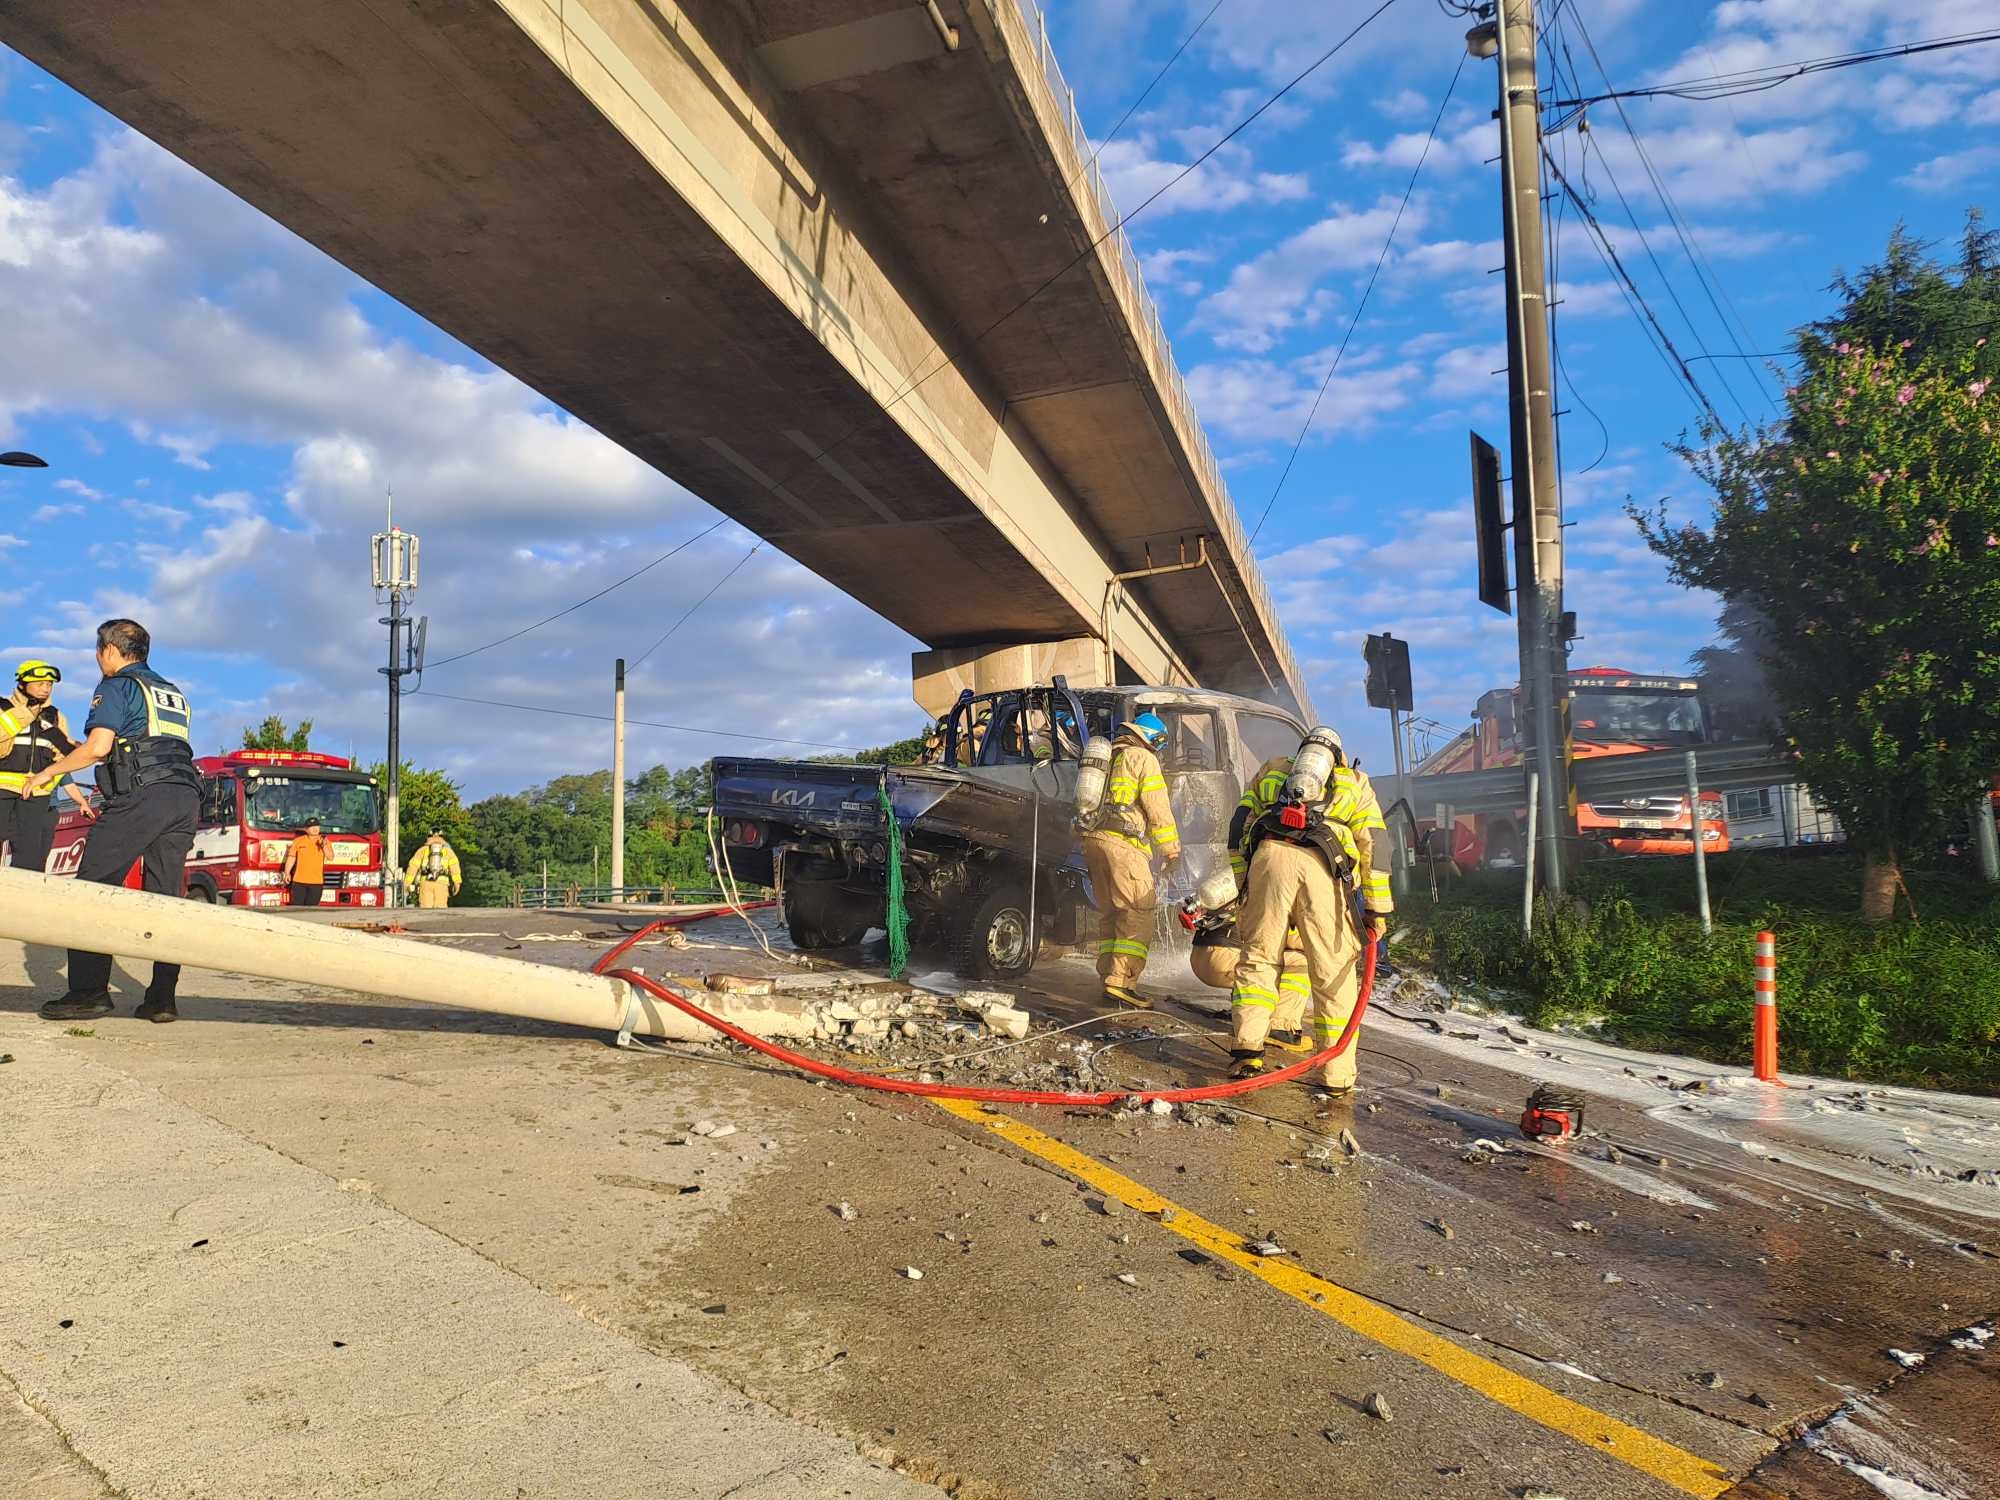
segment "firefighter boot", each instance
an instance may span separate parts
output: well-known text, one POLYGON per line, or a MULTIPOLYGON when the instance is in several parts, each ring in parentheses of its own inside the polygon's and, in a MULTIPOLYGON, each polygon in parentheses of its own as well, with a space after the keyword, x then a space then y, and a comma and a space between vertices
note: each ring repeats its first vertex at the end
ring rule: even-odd
POLYGON ((1107 982, 1103 988, 1103 998, 1107 1005, 1138 1010, 1151 1010, 1154 1002, 1149 998, 1126 986, 1107 982))
POLYGON ((115 1008, 108 990, 99 989, 92 991, 71 990, 57 999, 46 1002, 39 1008, 38 1014, 42 1019, 71 1021, 91 1019, 111 1014, 115 1008))
POLYGON ((1239 1050, 1232 1051, 1233 1064, 1230 1075, 1232 1080, 1237 1080, 1257 1077, 1263 1074, 1265 1066, 1261 1051, 1239 1050))

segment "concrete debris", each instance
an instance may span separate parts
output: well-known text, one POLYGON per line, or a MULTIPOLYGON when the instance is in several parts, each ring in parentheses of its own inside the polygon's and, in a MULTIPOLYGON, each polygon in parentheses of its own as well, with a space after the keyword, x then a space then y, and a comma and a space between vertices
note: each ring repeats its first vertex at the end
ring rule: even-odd
POLYGON ((1158 1222, 1164 1224, 1172 1224, 1177 1220, 1178 1214, 1175 1209, 1169 1207, 1160 1209, 1156 1215, 1158 1222))
POLYGON ((1086 1199, 1086 1206, 1101 1216, 1110 1217, 1117 1216, 1121 1210, 1120 1205, 1113 1199, 1101 1197, 1086 1199))
POLYGON ((1154 1116, 1166 1116, 1174 1113, 1174 1105, 1169 1101, 1162 1099, 1155 1099, 1149 1102, 1148 1109, 1154 1116))
POLYGON ((1050 1220, 1051 1214, 1046 1210, 1042 1210, 1030 1215, 1030 1222, 1037 1224, 1047 1224, 1050 1220))
POLYGON ((1337 1447, 1348 1445, 1350 1440, 1344 1435, 1332 1429, 1322 1429, 1322 1437, 1330 1444, 1337 1447))
POLYGON ((1746 1398, 1750 1403, 1764 1410, 1775 1410, 1775 1403, 1760 1393, 1752 1392, 1746 1398))
POLYGON ((1367 1414, 1385 1423, 1389 1422, 1393 1419, 1390 1404, 1385 1394, 1380 1392, 1371 1392, 1363 1400, 1362 1407, 1367 1414))
POLYGON ((1448 1241, 1455 1240, 1455 1232, 1449 1224, 1440 1219, 1429 1221, 1428 1226, 1448 1241))
POLYGON ((1350 1158, 1358 1158, 1361 1153, 1361 1147, 1357 1139, 1349 1129, 1343 1127, 1338 1134, 1338 1141, 1350 1158))
POLYGON ((1620 1284, 1624 1282, 1625 1278, 1615 1272, 1607 1271, 1602 1275, 1602 1282, 1605 1284, 1620 1284))
POLYGON ((706 987, 713 993, 753 996, 763 996, 773 994, 776 982, 767 978, 748 978, 732 975, 718 974, 708 976, 705 981, 706 987))
POLYGON ((983 1013, 983 1019, 988 1028, 998 1035, 1017 1040, 1025 1039, 1029 1033, 1030 1019, 1028 1012, 1008 1007, 995 1007, 983 1013))
POLYGON ((849 1203, 844 1200, 833 1206, 831 1211, 841 1220, 850 1222, 858 1219, 859 1214, 849 1203))
POLYGON ((1118 1273, 1115 1279, 1122 1284, 1136 1287, 1139 1279, 1132 1273, 1118 1273))
POLYGON ((923 1271, 913 1265, 907 1265, 898 1273, 909 1280, 915 1281, 923 1279, 923 1271))
POLYGON ((1995 1327, 1983 1324, 1966 1328, 1963 1333, 1950 1341, 1950 1346, 1954 1349, 1963 1352, 1976 1352, 1985 1348, 1995 1337, 1995 1327))
POLYGON ((700 1137, 709 1137, 715 1135, 721 1128, 717 1122, 707 1119, 700 1119, 689 1127, 689 1134, 700 1137))
POLYGON ((1246 1248, 1252 1253, 1261 1257, 1273 1257, 1287 1255, 1291 1252, 1272 1239, 1261 1239, 1247 1244, 1246 1248))
POLYGON ((1726 1384, 1725 1378, 1717 1371, 1707 1371, 1694 1373, 1689 1378, 1708 1389, 1719 1390, 1726 1384))
POLYGON ((1599 1232, 1590 1221, 1580 1219, 1570 1222, 1568 1227, 1572 1232, 1586 1234, 1598 1234, 1599 1232))
POLYGON ((1909 1269, 1914 1269, 1916 1265, 1915 1260, 1900 1249, 1892 1248, 1885 1252, 1885 1258, 1891 1262, 1909 1269))
POLYGON ((1916 1368, 1926 1362, 1926 1357, 1923 1353, 1910 1352, 1895 1348, 1891 1348, 1886 1351, 1888 1355, 1906 1369, 1916 1368))

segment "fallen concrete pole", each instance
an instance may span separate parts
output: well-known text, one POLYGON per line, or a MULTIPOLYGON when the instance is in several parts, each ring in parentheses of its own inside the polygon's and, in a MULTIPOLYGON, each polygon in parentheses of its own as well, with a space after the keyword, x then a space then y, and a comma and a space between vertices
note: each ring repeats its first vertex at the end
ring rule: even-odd
MULTIPOLYGON (((620 981, 574 970, 439 947, 428 943, 329 927, 241 908, 223 907, 0 867, 0 938, 288 981, 617 1032, 635 993, 638 1001, 633 1034, 682 1041, 710 1041, 717 1035, 699 1022, 620 981)), ((758 1036, 812 1037, 815 1019, 783 1001, 702 995, 703 1007, 758 1036)))

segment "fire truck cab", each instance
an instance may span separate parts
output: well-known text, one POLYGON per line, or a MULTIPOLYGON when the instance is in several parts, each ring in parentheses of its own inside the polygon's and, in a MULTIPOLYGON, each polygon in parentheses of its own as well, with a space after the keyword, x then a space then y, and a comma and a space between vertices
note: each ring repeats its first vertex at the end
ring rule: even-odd
MULTIPOLYGON (((188 898, 219 904, 277 908, 290 902, 282 867, 291 843, 311 818, 318 818, 326 843, 323 906, 377 907, 384 904, 379 794, 375 779, 346 759, 312 752, 244 750, 195 761, 202 778, 201 806, 182 891, 188 898)), ((48 871, 52 875, 75 875, 91 821, 73 807, 64 806, 48 871)))

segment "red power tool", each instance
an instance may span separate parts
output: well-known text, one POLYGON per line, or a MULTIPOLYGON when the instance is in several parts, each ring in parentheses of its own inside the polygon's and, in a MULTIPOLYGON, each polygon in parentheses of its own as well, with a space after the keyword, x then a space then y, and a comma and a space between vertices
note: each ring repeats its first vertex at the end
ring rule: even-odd
POLYGON ((1584 1098, 1578 1093, 1541 1083, 1529 1097, 1519 1125, 1523 1135, 1532 1140, 1560 1142, 1573 1138, 1582 1128, 1584 1098))

